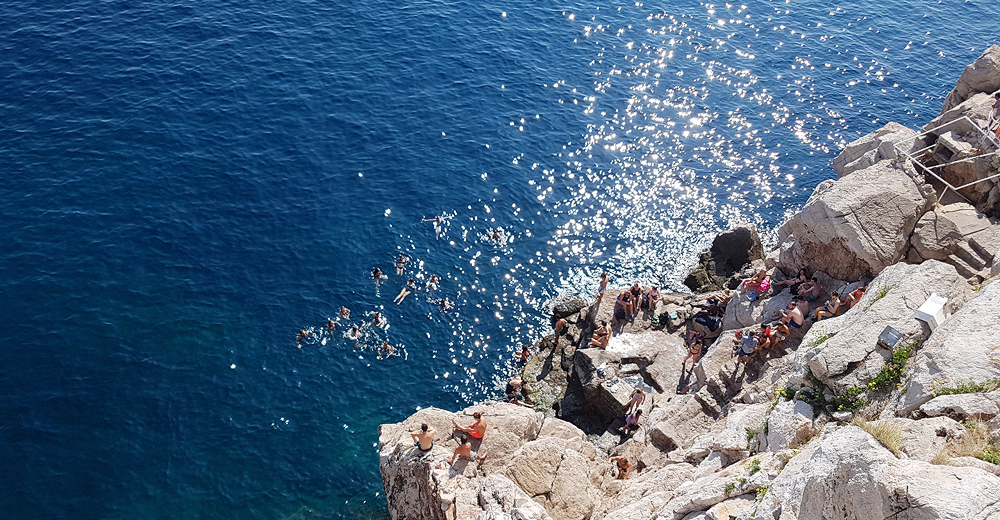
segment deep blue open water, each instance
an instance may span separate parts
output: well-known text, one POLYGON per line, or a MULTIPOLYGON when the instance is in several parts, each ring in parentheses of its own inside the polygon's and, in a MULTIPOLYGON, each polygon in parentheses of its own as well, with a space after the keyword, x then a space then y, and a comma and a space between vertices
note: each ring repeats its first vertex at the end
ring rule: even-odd
POLYGON ((828 164, 844 144, 892 120, 916 127, 933 117, 964 67, 996 40, 1000 5, 991 1, 781 1, 734 3, 487 0, 483 2, 309 0, 8 2, 0 4, 0 517, 8 519, 372 519, 386 516, 375 450, 377 424, 401 420, 421 406, 456 408, 496 395, 513 348, 546 329, 545 302, 558 293, 594 290, 601 269, 621 285, 635 280, 675 287, 715 232, 738 222, 754 221, 765 235, 802 204, 816 182, 835 176, 828 164), (365 327, 358 346, 338 331, 295 342, 300 329, 321 328, 342 304, 352 309, 353 324, 376 308, 388 319, 388 329, 365 327), (443 279, 435 295, 421 289, 398 306, 391 302, 403 283, 391 266, 400 251, 412 258, 406 276, 443 279), (379 360, 374 347, 386 340, 407 356, 379 360), (440 234, 422 218, 453 214, 440 234), (369 272, 378 265, 389 275, 377 293, 369 272), (433 298, 454 300, 454 311, 439 312, 433 298), (487 240, 495 228, 505 240, 487 240))

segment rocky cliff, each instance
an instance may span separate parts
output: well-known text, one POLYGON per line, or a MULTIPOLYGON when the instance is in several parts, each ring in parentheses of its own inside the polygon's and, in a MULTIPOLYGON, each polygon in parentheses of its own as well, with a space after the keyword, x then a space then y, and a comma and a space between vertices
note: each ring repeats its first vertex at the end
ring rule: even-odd
MULTIPOLYGON (((1000 284, 992 283, 998 274, 1000 188, 994 175, 1000 173, 997 145, 981 139, 995 91, 1000 90, 1000 47, 993 46, 964 71, 937 118, 919 131, 892 123, 848 145, 833 162, 839 179, 821 182, 800 212, 779 228, 777 246, 763 257, 753 230, 731 232, 704 254, 688 285, 703 290, 730 286, 735 278, 765 267, 777 276, 807 267, 825 294, 869 287, 853 307, 844 305, 833 318, 792 328, 782 341, 747 364, 738 363, 732 348, 738 334, 750 334, 796 304, 787 289, 772 289, 757 299, 734 297, 721 317, 704 310, 709 295, 672 294, 633 321, 615 320, 615 290, 595 304, 573 298, 559 302, 552 314, 566 320, 562 332, 539 340, 522 374, 536 409, 504 403, 484 403, 456 413, 435 409, 423 409, 401 423, 382 425, 379 434, 380 467, 392 519, 718 520, 725 519, 1000 519, 1000 431, 1000 284), (479 411, 489 424, 485 438, 474 446, 485 460, 447 462, 458 443, 450 422, 479 411), (628 436, 619 432, 632 389, 646 389, 639 430, 628 436), (686 342, 692 331, 703 335, 708 346, 699 366, 703 379, 695 382, 686 342), (428 453, 416 449, 408 433, 423 423, 435 428, 435 446, 428 453), (605 321, 614 328, 607 348, 592 348, 590 335, 605 321), (627 479, 617 479, 611 457, 622 457, 632 465, 627 479)), ((798 304, 810 315, 826 297, 798 304)))

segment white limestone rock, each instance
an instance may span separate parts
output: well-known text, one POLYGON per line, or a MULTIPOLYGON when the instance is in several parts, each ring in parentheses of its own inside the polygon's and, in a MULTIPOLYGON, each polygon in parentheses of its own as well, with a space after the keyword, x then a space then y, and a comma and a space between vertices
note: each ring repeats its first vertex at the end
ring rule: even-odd
POLYGON ((886 518, 958 519, 982 519, 997 518, 1000 513, 1000 478, 978 469, 963 467, 935 466, 922 461, 900 460, 859 427, 847 426, 826 433, 789 462, 782 473, 772 481, 756 512, 756 518, 783 520, 811 518, 847 518, 861 520, 882 520, 886 518))
POLYGON ((777 229, 779 247, 766 258, 768 267, 779 266, 784 272, 794 272, 800 267, 808 267, 812 270, 825 272, 836 279, 855 280, 878 273, 883 267, 901 261, 909 246, 909 238, 917 221, 935 200, 933 188, 920 179, 908 164, 885 160, 831 183, 821 183, 801 211, 777 229))
POLYGON ((863 386, 878 374, 891 354, 888 350, 877 346, 877 338, 886 326, 891 326, 902 334, 901 345, 914 341, 922 341, 930 335, 929 325, 915 318, 914 312, 933 292, 948 299, 947 311, 958 308, 973 294, 971 287, 956 271, 953 266, 932 260, 917 265, 895 264, 882 271, 869 285, 867 292, 858 304, 841 316, 817 323, 807 332, 796 354, 796 366, 793 380, 803 381, 808 367, 814 376, 838 393, 850 388, 863 386))
POLYGON ((787 401, 781 400, 775 407, 768 416, 766 440, 767 438, 766 449, 772 452, 777 452, 790 448, 794 448, 806 442, 818 433, 813 420, 813 408, 807 402, 796 400, 787 401))
POLYGON ((975 62, 967 66, 957 82, 956 86, 947 96, 942 108, 941 113, 947 112, 967 99, 972 95, 979 92, 992 93, 1000 89, 1000 46, 991 44, 975 62))
POLYGON ((967 429, 958 422, 946 417, 938 417, 919 420, 904 418, 894 417, 875 421, 875 424, 883 424, 899 428, 901 435, 901 450, 908 458, 930 462, 944 449, 947 442, 958 439, 965 435, 967 429))
POLYGON ((498 474, 490 474, 481 480, 478 492, 479 505, 483 512, 479 518, 483 520, 490 519, 510 518, 514 520, 552 520, 546 511, 541 505, 534 501, 522 490, 505 476, 498 474))
POLYGON ((955 418, 962 420, 970 420, 989 421, 1000 413, 997 404, 982 394, 971 393, 967 394, 941 395, 920 406, 920 412, 929 417, 936 417, 943 416, 955 418))
POLYGON ((917 131, 895 122, 889 122, 885 126, 858 139, 848 144, 832 162, 839 179, 855 171, 867 168, 882 160, 896 158, 895 143, 907 152, 911 152, 915 149, 914 142, 917 136, 917 131))
POLYGON ((904 381, 906 390, 893 406, 897 415, 909 414, 931 399, 936 388, 952 386, 971 381, 983 383, 1000 377, 1000 345, 996 340, 997 323, 1000 318, 1000 284, 993 283, 978 291, 973 298, 936 329, 925 342, 915 357, 904 381))

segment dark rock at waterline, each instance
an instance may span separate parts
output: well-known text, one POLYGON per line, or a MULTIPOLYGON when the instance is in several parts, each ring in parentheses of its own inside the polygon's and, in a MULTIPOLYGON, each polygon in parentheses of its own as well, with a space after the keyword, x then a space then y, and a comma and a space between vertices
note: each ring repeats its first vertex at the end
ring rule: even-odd
POLYGON ((708 292, 729 287, 729 278, 738 273, 748 264, 755 260, 762 260, 764 256, 763 248, 755 228, 751 225, 742 225, 730 230, 719 234, 714 240, 710 250, 700 255, 698 264, 691 272, 683 282, 686 286, 696 292, 708 292))
POLYGON ((568 295, 559 297, 553 304, 552 315, 556 320, 568 317, 578 313, 583 309, 589 306, 590 302, 578 295, 568 295))

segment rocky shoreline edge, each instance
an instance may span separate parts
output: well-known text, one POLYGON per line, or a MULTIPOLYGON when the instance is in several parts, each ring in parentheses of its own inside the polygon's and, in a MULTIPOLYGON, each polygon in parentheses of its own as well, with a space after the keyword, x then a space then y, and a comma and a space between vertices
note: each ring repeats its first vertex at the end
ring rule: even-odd
POLYGON ((616 290, 609 289, 599 302, 567 297, 553 308, 554 319, 566 319, 564 330, 539 340, 521 375, 535 408, 488 401, 456 413, 434 408, 421 410, 399 423, 379 426, 380 467, 391 519, 717 520, 853 518, 1000 519, 1000 320, 1000 229, 999 153, 979 127, 988 127, 995 93, 1000 92, 1000 47, 993 45, 965 69, 938 116, 918 131, 893 122, 849 144, 832 162, 838 178, 818 184, 805 206, 778 229, 777 247, 765 254, 752 227, 723 232, 686 282, 696 294, 665 294, 657 307, 629 321, 615 320, 616 290), (734 338, 779 318, 793 298, 788 289, 771 287, 757 300, 736 295, 714 329, 692 321, 708 297, 759 270, 789 276, 807 267, 825 294, 810 305, 810 314, 832 291, 844 295, 862 284, 869 288, 857 304, 824 321, 806 321, 758 361, 741 365, 733 355, 734 338), (489 424, 484 439, 473 444, 486 459, 448 462, 456 445, 452 419, 465 423, 479 411, 489 424), (679 393, 692 381, 685 341, 692 326, 707 339, 700 367, 707 376, 692 393, 679 393), (629 437, 618 433, 633 389, 647 389, 639 429, 629 437), (433 449, 420 451, 409 435, 424 423, 435 430, 433 449), (606 349, 590 347, 592 332, 605 320, 615 331, 606 349), (628 479, 613 477, 613 455, 631 461, 628 479))

